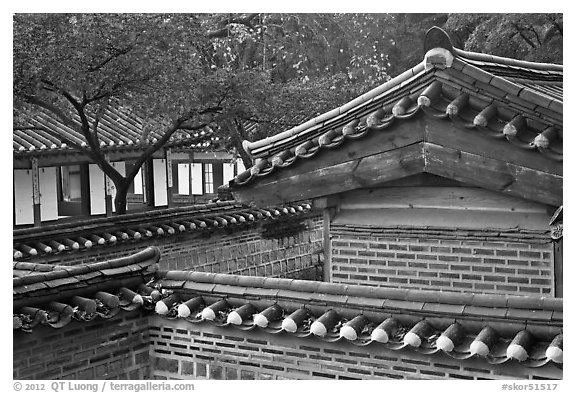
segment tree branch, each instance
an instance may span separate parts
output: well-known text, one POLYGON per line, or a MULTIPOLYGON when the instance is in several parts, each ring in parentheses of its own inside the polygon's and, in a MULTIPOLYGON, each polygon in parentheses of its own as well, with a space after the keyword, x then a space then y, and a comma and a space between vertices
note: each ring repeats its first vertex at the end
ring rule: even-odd
POLYGON ((275 124, 283 126, 293 127, 298 125, 302 123, 295 123, 287 122, 276 119, 271 119, 273 120, 267 119, 261 119, 250 117, 243 117, 242 120, 249 121, 254 123, 263 124, 275 124))
POLYGON ((559 31, 560 35, 563 35, 563 30, 562 26, 558 23, 556 19, 551 16, 549 16, 549 19, 550 21, 557 30, 559 31))
POLYGON ((534 34, 539 45, 540 46, 542 46, 542 42, 541 41, 538 33, 535 29, 534 26, 529 27, 534 34))
POLYGON ((133 169, 126 175, 126 179, 133 179, 144 162, 148 160, 153 154, 167 143, 172 135, 180 128, 184 122, 191 119, 185 117, 181 117, 173 121, 172 125, 168 128, 158 140, 147 148, 141 156, 136 159, 133 169))
MULTIPOLYGON (((81 134, 83 135, 90 149, 90 156, 101 169, 107 175, 113 180, 115 184, 121 182, 123 177, 106 159, 100 148, 97 137, 96 135, 90 132, 90 125, 84 110, 88 102, 88 100, 84 93, 82 102, 78 102, 70 93, 63 89, 59 88, 51 82, 43 79, 42 82, 58 91, 75 109, 80 119, 81 124, 80 129, 81 134)), ((74 123, 64 116, 65 119, 72 124, 74 123)))
POLYGON ((524 33, 522 29, 515 23, 512 23, 518 33, 524 40, 527 43, 533 48, 537 47, 536 46, 524 33))
POLYGON ((110 49, 113 53, 99 63, 93 66, 89 66, 87 71, 90 72, 94 72, 99 70, 103 68, 106 64, 115 59, 130 52, 133 48, 133 45, 130 45, 125 48, 120 49, 112 47, 107 48, 110 49))
POLYGON ((194 131, 202 129, 209 125, 207 124, 209 123, 203 123, 199 124, 194 124, 196 125, 188 124, 183 124, 177 129, 179 130, 194 131))

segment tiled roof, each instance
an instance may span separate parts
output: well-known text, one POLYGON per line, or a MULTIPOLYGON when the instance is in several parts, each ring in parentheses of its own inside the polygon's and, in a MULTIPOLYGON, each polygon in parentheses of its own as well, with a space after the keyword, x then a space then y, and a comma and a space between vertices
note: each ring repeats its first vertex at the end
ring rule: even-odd
MULTIPOLYGON (((27 124, 22 125, 23 129, 13 130, 13 154, 21 154, 35 152, 56 152, 60 153, 72 150, 58 135, 70 140, 81 146, 87 146, 86 141, 82 134, 65 125, 54 116, 43 113, 39 113, 27 120, 27 124)), ((98 134, 101 148, 109 150, 143 149, 161 137, 157 131, 151 130, 146 139, 143 139, 143 123, 140 117, 121 108, 108 108, 100 120, 98 134)), ((210 146, 212 142, 218 139, 209 128, 198 131, 179 130, 171 137, 166 147, 173 147, 184 146, 205 148, 210 146)), ((77 117, 74 122, 80 125, 77 117)))
POLYGON ((539 367, 551 362, 561 367, 563 351, 562 337, 562 299, 523 296, 471 294, 358 286, 296 280, 181 271, 157 272, 158 280, 153 284, 162 291, 162 299, 155 304, 155 312, 167 318, 182 318, 192 323, 208 323, 246 330, 262 329, 270 333, 288 332, 298 338, 311 337, 332 342, 344 340, 359 346, 380 345, 392 351, 409 349, 425 354, 442 353, 458 359, 480 356, 490 363, 497 364, 509 361, 518 361, 528 367, 539 367))
POLYGON ((112 217, 84 220, 80 223, 76 222, 32 228, 13 230, 13 258, 17 260, 43 255, 112 245, 125 241, 142 241, 151 237, 175 235, 184 232, 206 232, 225 228, 230 229, 240 228, 258 222, 265 222, 302 214, 311 210, 311 205, 307 203, 257 208, 231 201, 221 201, 212 203, 135 213, 112 217))
MULTIPOLYGON (((109 318, 122 310, 130 310, 141 307, 168 318, 180 318, 194 324, 210 323, 248 331, 260 329, 272 334, 284 332, 298 338, 314 338, 331 342, 346 341, 358 346, 379 345, 392 351, 412 350, 425 355, 440 353, 459 359, 480 356, 493 365, 515 360, 527 367, 539 367, 551 362, 561 368, 563 362, 562 299, 528 296, 472 294, 359 286, 286 279, 181 271, 157 271, 153 280, 147 281, 159 258, 158 248, 149 248, 133 256, 91 265, 71 268, 55 267, 50 271, 14 278, 14 329, 29 331, 39 323, 56 328, 64 326, 74 320, 90 320, 96 317, 109 318)), ((31 264, 21 264, 21 269, 28 270, 32 268, 31 264)))
POLYGON ((13 286, 14 329, 29 331, 38 324, 59 328, 68 324, 74 319, 87 321, 99 317, 106 319, 112 317, 122 310, 131 310, 144 305, 144 299, 134 291, 139 287, 143 287, 157 268, 160 253, 157 248, 151 247, 133 255, 113 260, 81 266, 72 267, 15 262, 13 266, 14 271, 13 286))
POLYGON ((255 165, 229 182, 232 189, 248 184, 268 175, 289 167, 302 160, 309 160, 324 149, 337 149, 351 141, 361 139, 368 134, 393 129, 395 124, 403 120, 420 116, 429 116, 453 122, 465 129, 474 129, 487 137, 506 140, 522 149, 536 151, 553 161, 562 161, 563 115, 563 69, 562 65, 534 63, 463 51, 452 47, 446 34, 439 29, 432 29, 427 38, 426 46, 429 50, 422 63, 352 101, 279 134, 254 142, 244 141, 244 148, 255 160, 255 165), (434 46, 439 37, 444 43, 434 46))

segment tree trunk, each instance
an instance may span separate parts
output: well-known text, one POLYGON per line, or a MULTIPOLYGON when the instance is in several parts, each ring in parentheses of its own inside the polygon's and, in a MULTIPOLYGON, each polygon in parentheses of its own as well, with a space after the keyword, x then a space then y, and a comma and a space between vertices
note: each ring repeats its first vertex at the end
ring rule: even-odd
POLYGON ((116 195, 114 201, 113 201, 117 215, 122 215, 126 214, 127 208, 127 197, 128 187, 131 181, 125 178, 120 182, 123 184, 116 184, 116 195))
POLYGON ((242 123, 238 119, 234 119, 234 127, 232 127, 233 131, 233 141, 237 151, 241 158, 245 167, 249 169, 252 165, 252 160, 250 156, 244 149, 242 145, 243 140, 247 139, 242 123))

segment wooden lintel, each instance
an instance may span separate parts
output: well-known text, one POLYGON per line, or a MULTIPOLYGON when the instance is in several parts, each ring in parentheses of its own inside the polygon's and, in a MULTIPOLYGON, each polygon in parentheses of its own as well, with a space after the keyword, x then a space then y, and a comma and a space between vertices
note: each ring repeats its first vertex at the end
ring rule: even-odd
MULTIPOLYGON (((326 147, 312 158, 302 158, 297 160, 294 164, 289 167, 281 169, 266 176, 265 181, 275 181, 305 173, 314 171, 320 168, 330 167, 348 161, 356 160, 366 157, 392 151, 424 141, 425 119, 420 117, 407 120, 399 121, 389 128, 378 131, 371 131, 365 136, 358 140, 350 140, 346 141, 340 146, 336 146, 332 148, 326 147)), ((196 161, 196 155, 193 160, 196 161)))
POLYGON ((452 149, 470 153, 497 160, 504 160, 509 163, 523 167, 562 176, 563 172, 563 167, 562 162, 552 160, 536 150, 524 150, 504 139, 498 139, 488 135, 489 131, 485 131, 477 129, 466 129, 458 126, 452 122, 430 117, 426 123, 424 141, 439 146, 444 146, 452 149))
POLYGON ((426 172, 445 177, 480 187, 544 204, 557 206, 562 204, 563 184, 564 177, 512 164, 502 160, 497 160, 425 142, 424 150, 426 163, 425 168, 426 172))
POLYGON ((325 209, 330 207, 334 207, 338 205, 339 199, 337 195, 333 195, 319 198, 315 198, 312 202, 315 209, 325 209))
POLYGON ((279 180, 270 180, 266 179, 252 187, 241 188, 233 192, 236 199, 243 203, 252 201, 260 205, 281 204, 336 194, 354 189, 377 186, 392 180, 412 175, 424 171, 424 160, 422 143, 417 143, 409 146, 318 169, 279 180))
MULTIPOLYGON (((65 152, 49 152, 39 153, 17 156, 13 156, 13 169, 30 169, 30 161, 31 157, 37 159, 39 167, 43 167, 64 166, 73 164, 90 163, 95 163, 85 155, 79 152, 73 151, 65 152)), ((144 150, 133 149, 126 149, 128 150, 110 151, 105 152, 111 161, 128 161, 133 160, 141 156, 144 150)), ((160 149, 153 154, 153 158, 165 158, 164 149, 160 149)))
POLYGON ((39 170, 38 159, 32 156, 31 160, 32 176, 32 184, 33 214, 34 226, 39 226, 41 223, 41 210, 40 206, 41 202, 40 185, 39 170))

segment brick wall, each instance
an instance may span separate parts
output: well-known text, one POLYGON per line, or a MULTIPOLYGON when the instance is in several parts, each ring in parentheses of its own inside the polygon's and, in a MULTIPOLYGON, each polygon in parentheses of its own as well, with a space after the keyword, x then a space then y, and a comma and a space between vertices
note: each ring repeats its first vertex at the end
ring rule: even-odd
POLYGON ((389 350, 376 343, 365 346, 356 346, 344 340, 328 342, 312 337, 298 338, 286 333, 270 334, 257 329, 242 330, 231 327, 219 327, 209 323, 193 324, 183 320, 167 320, 153 315, 150 319, 150 349, 152 378, 159 379, 352 379, 562 379, 562 370, 550 364, 539 368, 528 368, 514 361, 493 365, 478 357, 461 360, 455 359, 443 354, 426 355, 407 349, 397 351, 389 350))
MULTIPOLYGON (((82 263, 91 263, 133 254, 148 246, 159 246, 162 256, 158 267, 163 270, 194 270, 207 272, 309 279, 317 279, 322 277, 320 264, 323 259, 322 249, 323 227, 321 216, 309 216, 301 218, 306 228, 301 232, 271 239, 262 239, 262 226, 255 224, 232 232, 224 229, 207 232, 194 231, 167 236, 157 236, 141 241, 124 241, 115 245, 95 246, 90 249, 44 256, 32 259, 33 261, 43 263, 55 263, 63 265, 74 265, 82 263)), ((282 228, 283 221, 273 222, 273 225, 282 228)))
POLYGON ((108 320, 97 318, 89 322, 73 322, 62 328, 56 329, 44 326, 36 326, 31 333, 16 331, 13 337, 13 379, 64 379, 68 380, 79 379, 83 380, 100 379, 143 379, 150 375, 148 326, 140 311, 137 310, 129 313, 121 313, 108 320))
POLYGON ((422 232, 405 230, 402 234, 387 233, 372 227, 369 233, 363 233, 341 226, 332 226, 331 231, 331 281, 338 283, 408 288, 445 290, 480 293, 500 293, 553 296, 554 286, 554 252, 553 245, 546 236, 523 232, 501 234, 489 232, 459 230, 455 231, 442 230, 422 232))
POLYGON ((68 380, 117 379, 268 379, 562 379, 562 370, 550 363, 542 367, 528 368, 515 361, 508 361, 502 364, 490 364, 483 358, 455 359, 442 353, 423 354, 410 349, 391 350, 378 343, 362 346, 357 346, 345 340, 330 342, 313 337, 298 338, 286 333, 271 334, 257 328, 244 330, 228 326, 218 326, 211 323, 193 323, 179 319, 165 319, 156 315, 146 316, 138 310, 128 313, 122 313, 109 320, 96 319, 90 322, 73 322, 64 328, 35 327, 32 333, 15 332, 13 343, 13 379, 64 379, 68 380))

